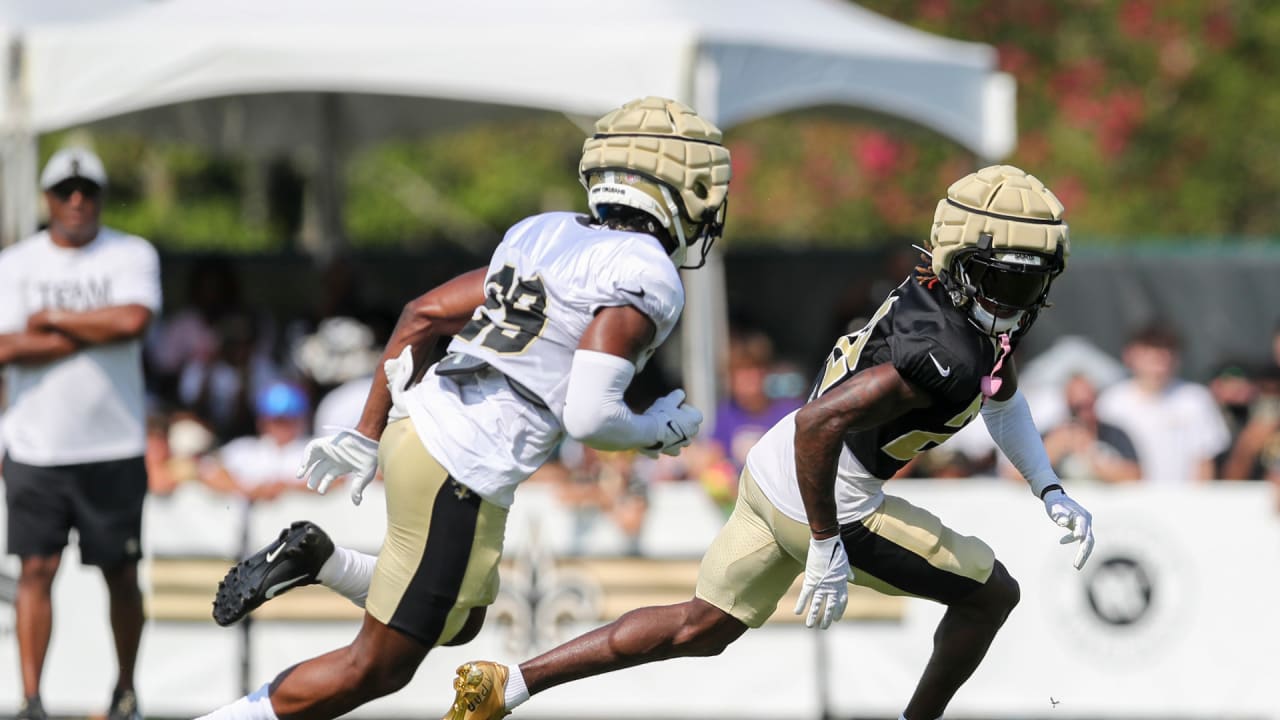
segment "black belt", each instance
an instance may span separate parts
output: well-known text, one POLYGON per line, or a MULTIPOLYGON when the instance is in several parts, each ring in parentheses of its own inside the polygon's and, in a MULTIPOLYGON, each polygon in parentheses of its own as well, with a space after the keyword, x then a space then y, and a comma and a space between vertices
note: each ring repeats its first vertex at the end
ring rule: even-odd
POLYGON ((535 406, 544 409, 549 409, 548 405, 531 389, 502 372, 485 360, 459 352, 450 352, 436 366, 436 374, 440 376, 450 376, 475 375, 487 369, 491 369, 503 377, 513 392, 535 406))

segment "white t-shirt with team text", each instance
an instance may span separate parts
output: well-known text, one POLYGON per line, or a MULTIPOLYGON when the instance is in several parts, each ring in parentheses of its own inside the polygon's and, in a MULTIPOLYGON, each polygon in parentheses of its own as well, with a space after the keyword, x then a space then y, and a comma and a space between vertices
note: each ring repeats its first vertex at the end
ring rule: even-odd
MULTIPOLYGON (((90 346, 64 358, 38 365, 11 363, 4 370, 7 407, 0 428, 8 455, 20 463, 43 466, 100 462, 144 455, 145 445, 145 405, 141 338, 90 346)), ((29 316, 44 309, 80 311, 139 303, 157 314, 162 306, 158 254, 145 239, 103 227, 95 239, 79 249, 56 246, 44 230, 0 252, 0 334, 24 331, 29 316)))

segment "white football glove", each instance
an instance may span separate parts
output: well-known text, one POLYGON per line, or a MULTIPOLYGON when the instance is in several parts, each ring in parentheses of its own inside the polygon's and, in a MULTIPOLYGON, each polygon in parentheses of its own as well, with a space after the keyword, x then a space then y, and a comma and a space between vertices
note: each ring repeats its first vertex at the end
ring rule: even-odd
POLYGON ((299 478, 307 477, 307 487, 323 495, 335 479, 348 474, 353 476, 352 500, 356 504, 360 504, 362 492, 376 474, 378 457, 378 442, 354 430, 343 430, 335 434, 311 440, 304 448, 303 458, 297 474, 299 478))
MULTIPOLYGON (((406 346, 398 357, 384 361, 384 370, 392 402, 392 406, 388 415, 388 423, 408 417, 408 410, 402 399, 406 392, 406 385, 413 374, 414 366, 414 361, 411 347, 406 346)), ((353 502, 359 503, 353 493, 353 502)))
POLYGON ((805 574, 800 594, 794 611, 796 615, 803 615, 807 606, 808 612, 805 623, 810 629, 816 625, 821 629, 827 629, 832 623, 841 619, 848 603, 848 583, 852 580, 853 574, 841 538, 838 534, 832 537, 823 539, 811 538, 807 555, 805 574))
POLYGON ((671 456, 677 456, 682 448, 689 445, 698 432, 703 419, 702 413, 691 405, 684 403, 686 395, 684 390, 678 389, 656 400, 643 415, 656 418, 661 432, 658 443, 652 447, 641 449, 642 454, 656 458, 659 452, 671 456))
POLYGON ((1094 547, 1094 539, 1091 514, 1059 488, 1046 493, 1043 500, 1047 514, 1057 525, 1069 529, 1069 533, 1060 539, 1060 544, 1068 544, 1074 542, 1081 543, 1073 564, 1077 570, 1081 569, 1087 561, 1094 547))

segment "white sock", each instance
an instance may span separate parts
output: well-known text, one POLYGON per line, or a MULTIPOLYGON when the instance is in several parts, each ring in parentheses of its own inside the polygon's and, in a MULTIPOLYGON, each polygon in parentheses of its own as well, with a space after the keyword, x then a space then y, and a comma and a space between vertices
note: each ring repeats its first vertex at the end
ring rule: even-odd
POLYGON ((364 608, 376 562, 377 556, 364 553, 335 545, 333 553, 318 572, 317 577, 320 583, 347 598, 359 607, 364 608))
POLYGON ((509 676, 505 688, 504 705, 509 712, 530 698, 530 694, 527 688, 521 671, 518 665, 511 665, 509 669, 509 676))
POLYGON ((241 698, 198 719, 199 720, 278 720, 269 697, 269 682, 249 695, 241 698))

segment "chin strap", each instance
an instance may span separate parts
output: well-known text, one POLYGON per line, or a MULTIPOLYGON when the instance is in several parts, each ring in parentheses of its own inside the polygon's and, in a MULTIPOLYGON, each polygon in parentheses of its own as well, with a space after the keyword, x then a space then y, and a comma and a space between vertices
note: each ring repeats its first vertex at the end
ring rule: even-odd
POLYGON ((1008 332, 999 335, 1000 353, 990 374, 981 378, 981 391, 984 396, 990 398, 998 393, 1003 382, 1002 379, 996 376, 997 372, 1002 368, 1003 363, 1011 349, 1011 344, 1008 332))

